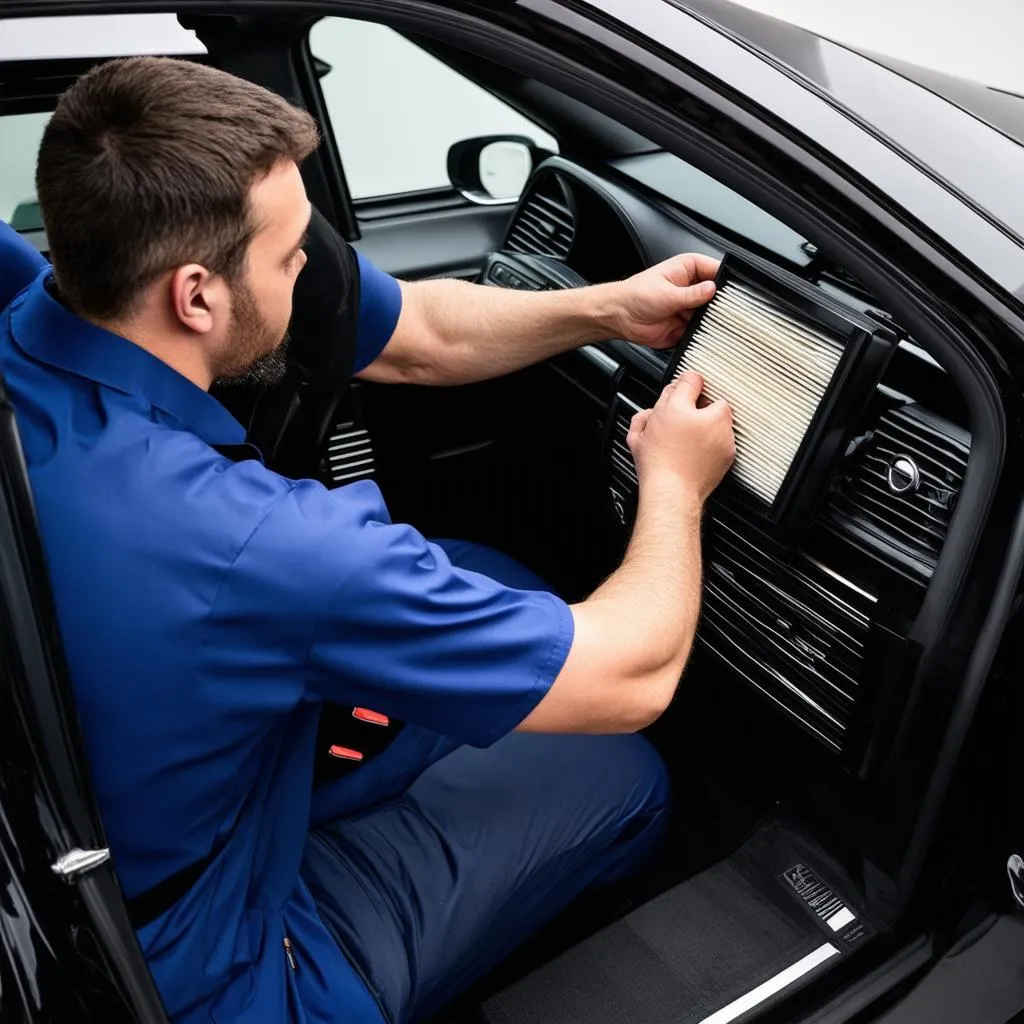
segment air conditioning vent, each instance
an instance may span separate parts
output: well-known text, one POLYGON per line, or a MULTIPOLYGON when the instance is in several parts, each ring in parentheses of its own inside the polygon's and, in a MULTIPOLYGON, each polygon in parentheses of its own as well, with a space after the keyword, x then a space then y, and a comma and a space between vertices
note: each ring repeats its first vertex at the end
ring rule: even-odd
POLYGON ((608 490, 614 512, 620 526, 632 525, 638 493, 638 479, 634 459, 626 441, 632 417, 641 408, 621 394, 617 394, 612 413, 612 423, 608 449, 610 464, 610 469, 608 490))
POLYGON ((549 172, 539 175, 522 199, 510 225, 505 245, 505 249, 521 253, 548 256, 563 260, 569 255, 575 235, 575 219, 568 190, 558 175, 549 172))
POLYGON ((698 638, 748 683, 835 753, 846 750, 867 670, 873 596, 809 559, 800 559, 791 566, 777 561, 718 520, 712 522, 710 552, 698 638))
POLYGON ((913 403, 884 411, 844 463, 829 501, 828 520, 855 534, 895 562, 929 575, 937 562, 962 483, 970 451, 970 434, 913 403))
POLYGON ((353 422, 345 422, 336 425, 332 435, 327 442, 325 459, 327 468, 326 473, 328 486, 334 487, 373 477, 375 472, 375 464, 371 438, 367 430, 363 429, 353 422))

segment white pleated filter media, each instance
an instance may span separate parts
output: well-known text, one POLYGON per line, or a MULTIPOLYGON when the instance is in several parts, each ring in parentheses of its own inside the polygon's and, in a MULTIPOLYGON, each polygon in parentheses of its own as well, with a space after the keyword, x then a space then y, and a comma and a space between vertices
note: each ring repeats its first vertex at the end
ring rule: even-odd
POLYGON ((737 458, 731 471, 741 484, 770 504, 774 502, 844 352, 843 343, 837 337, 794 316, 764 294, 737 281, 724 282, 706 310, 681 359, 675 378, 688 369, 702 374, 708 398, 727 400, 733 408, 737 458))

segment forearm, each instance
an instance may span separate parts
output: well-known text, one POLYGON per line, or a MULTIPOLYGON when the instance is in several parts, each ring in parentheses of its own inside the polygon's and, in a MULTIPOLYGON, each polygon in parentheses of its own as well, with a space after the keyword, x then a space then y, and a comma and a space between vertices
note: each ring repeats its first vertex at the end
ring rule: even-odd
POLYGON ((403 342, 390 353, 391 371, 407 382, 429 384, 462 384, 496 377, 535 363, 585 343, 609 337, 613 332, 614 285, 602 285, 546 292, 527 292, 483 286, 452 280, 439 280, 403 284, 403 309, 397 331, 403 342))
POLYGON ((625 557, 619 569, 585 602, 585 614, 594 618, 596 627, 617 638, 620 645, 620 670, 626 678, 642 679, 652 687, 652 698, 662 706, 670 699, 690 653, 699 615, 702 575, 701 552, 701 505, 674 480, 654 480, 642 482, 635 528, 625 557))
POLYGON ((572 648, 560 675, 544 700, 520 726, 525 731, 611 733, 632 732, 651 724, 669 705, 690 653, 698 619, 701 585, 700 504, 675 481, 652 481, 642 488, 636 524, 623 564, 590 598, 572 607, 575 629, 572 648))

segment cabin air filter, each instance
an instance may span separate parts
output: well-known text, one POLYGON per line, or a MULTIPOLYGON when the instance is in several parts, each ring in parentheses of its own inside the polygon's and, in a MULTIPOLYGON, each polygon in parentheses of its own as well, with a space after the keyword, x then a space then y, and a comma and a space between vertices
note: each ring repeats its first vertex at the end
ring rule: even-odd
POLYGON ((699 372, 705 380, 705 394, 711 399, 725 399, 733 408, 737 459, 729 475, 733 493, 767 520, 790 526, 805 524, 826 485, 897 342, 893 333, 865 314, 843 306, 812 285, 783 272, 758 268, 727 256, 716 279, 717 291, 712 301, 695 314, 666 371, 666 384, 688 369, 699 372))
POLYGON ((775 501, 832 379, 843 353, 842 341, 787 314, 778 303, 740 282, 725 282, 682 355, 675 376, 686 370, 697 370, 705 379, 708 398, 728 400, 733 409, 737 451, 734 472, 735 479, 770 505, 775 501))

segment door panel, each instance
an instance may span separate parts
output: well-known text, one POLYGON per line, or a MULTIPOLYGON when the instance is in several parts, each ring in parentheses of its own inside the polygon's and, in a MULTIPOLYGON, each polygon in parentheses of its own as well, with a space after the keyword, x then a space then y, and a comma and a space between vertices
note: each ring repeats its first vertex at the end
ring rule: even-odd
POLYGON ((515 204, 484 206, 450 199, 447 205, 396 203, 391 211, 364 215, 362 210, 357 211, 362 238, 354 243, 355 247, 380 268, 397 277, 412 280, 437 276, 447 276, 474 279, 481 270, 487 255, 499 247, 515 204))

